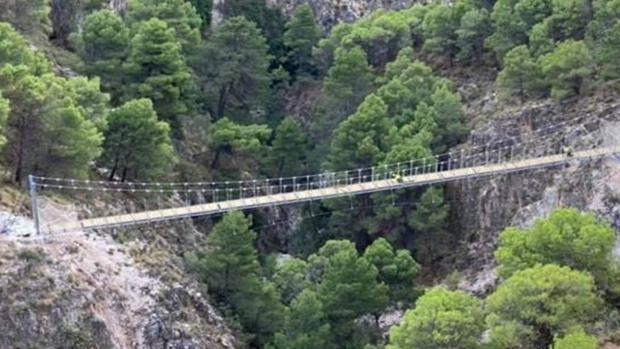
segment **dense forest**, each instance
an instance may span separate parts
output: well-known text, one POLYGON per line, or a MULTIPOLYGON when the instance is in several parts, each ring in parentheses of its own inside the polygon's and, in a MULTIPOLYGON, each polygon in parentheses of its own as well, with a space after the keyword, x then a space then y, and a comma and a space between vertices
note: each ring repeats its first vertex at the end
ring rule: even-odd
MULTIPOLYGON (((466 141, 470 130, 461 97, 449 75, 459 70, 494 72, 501 102, 510 107, 540 99, 569 100, 599 89, 617 89, 620 75, 620 0, 462 0, 414 5, 402 11, 379 10, 352 23, 342 23, 327 31, 317 25, 311 5, 299 5, 290 19, 261 0, 226 0, 222 24, 212 25, 210 0, 130 0, 125 8, 112 10, 104 0, 73 0, 52 7, 46 0, 0 1, 0 165, 9 183, 24 187, 27 175, 119 181, 226 181, 302 175, 388 164, 441 154, 466 141)), ((300 211, 318 214, 319 219, 304 220, 287 241, 275 241, 252 229, 264 219, 265 211, 233 212, 215 221, 203 249, 183 254, 183 264, 195 280, 203 284, 235 332, 239 348, 297 349, 332 348, 595 349, 602 319, 613 316, 619 324, 620 286, 618 264, 610 257, 616 238, 612 227, 589 214, 562 208, 525 231, 509 227, 502 233, 496 255, 501 284, 483 299, 456 289, 449 276, 443 286, 428 287, 445 274, 455 240, 448 226, 450 204, 441 185, 306 204, 300 211), (410 309, 385 338, 380 331, 379 316, 392 309, 410 309)))

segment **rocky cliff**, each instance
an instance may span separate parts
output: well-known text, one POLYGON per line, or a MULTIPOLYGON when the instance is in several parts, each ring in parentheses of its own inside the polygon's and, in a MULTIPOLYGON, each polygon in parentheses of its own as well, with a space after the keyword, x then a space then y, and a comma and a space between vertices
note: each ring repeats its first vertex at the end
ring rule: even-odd
POLYGON ((172 281, 173 265, 163 265, 172 259, 154 246, 162 244, 156 242, 147 251, 140 239, 122 245, 110 237, 80 233, 57 236, 52 240, 23 242, 14 235, 26 233, 18 228, 3 229, 0 238, 0 312, 0 348, 76 348, 127 349, 131 348, 158 349, 234 349, 234 338, 221 317, 200 292, 181 278, 172 281))
MULTIPOLYGON (((601 217, 611 221, 620 232, 620 160, 613 158, 584 162, 574 162, 566 166, 459 182, 448 185, 448 199, 452 206, 452 230, 461 242, 454 263, 466 271, 461 287, 480 293, 488 292, 496 283, 493 252, 497 246, 499 233, 507 226, 526 227, 556 208, 570 206, 593 211, 601 217)), ((473 129, 466 146, 482 146, 508 139, 515 142, 530 140, 533 151, 541 153, 546 149, 559 147, 563 144, 574 144, 591 145, 614 141, 598 131, 615 127, 615 122, 620 122, 620 105, 614 93, 603 89, 591 95, 562 102, 543 100, 523 105, 511 105, 500 102, 497 97, 496 87, 492 79, 480 79, 480 73, 476 78, 458 79, 473 129)))
POLYGON ((317 23, 325 29, 329 29, 339 22, 352 22, 359 18, 364 16, 377 9, 402 9, 411 5, 416 0, 308 0, 267 0, 268 5, 280 8, 285 15, 290 15, 298 5, 308 2, 313 9, 316 17, 317 23))
MULTIPOLYGON (((351 22, 370 13, 374 10, 381 9, 403 9, 418 1, 414 0, 266 0, 267 4, 272 7, 280 9, 284 15, 289 16, 293 13, 296 7, 304 3, 309 3, 312 8, 316 18, 317 24, 327 31, 340 22, 351 22)), ((225 4, 227 0, 213 0, 212 25, 218 25, 223 20, 223 16, 220 10, 225 4)))

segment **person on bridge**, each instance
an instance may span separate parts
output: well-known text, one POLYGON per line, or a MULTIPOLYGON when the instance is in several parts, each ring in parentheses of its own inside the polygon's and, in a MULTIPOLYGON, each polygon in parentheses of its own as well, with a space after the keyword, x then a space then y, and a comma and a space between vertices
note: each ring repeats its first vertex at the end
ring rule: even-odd
POLYGON ((400 173, 395 173, 394 176, 394 180, 398 183, 402 183, 403 181, 403 179, 400 173))

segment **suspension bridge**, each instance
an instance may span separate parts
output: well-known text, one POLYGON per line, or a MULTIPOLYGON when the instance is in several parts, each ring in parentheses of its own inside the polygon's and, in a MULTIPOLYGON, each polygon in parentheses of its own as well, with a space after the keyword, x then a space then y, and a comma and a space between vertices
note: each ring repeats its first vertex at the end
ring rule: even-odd
POLYGON ((161 183, 90 181, 30 176, 29 183, 33 216, 38 234, 52 234, 120 227, 198 217, 232 211, 290 204, 344 197, 421 186, 564 165, 568 162, 602 158, 620 153, 620 147, 616 141, 594 145, 588 144, 569 148, 558 146, 541 150, 526 143, 511 142, 508 146, 488 146, 465 149, 423 159, 415 159, 394 164, 294 177, 258 179, 242 181, 161 183), (129 194, 162 195, 173 195, 180 192, 196 199, 179 207, 158 208, 117 214, 109 214, 98 217, 86 217, 58 223, 41 221, 38 199, 42 190, 66 190, 90 192, 117 192, 129 194))

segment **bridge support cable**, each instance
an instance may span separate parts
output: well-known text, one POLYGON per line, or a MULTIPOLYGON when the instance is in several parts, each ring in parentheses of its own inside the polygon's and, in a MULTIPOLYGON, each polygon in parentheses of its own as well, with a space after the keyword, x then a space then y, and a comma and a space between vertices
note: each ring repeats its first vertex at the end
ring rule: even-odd
MULTIPOLYGON (((570 160, 567 155, 551 147, 535 147, 536 139, 524 139, 522 135, 493 143, 486 143, 480 146, 459 149, 443 154, 421 159, 411 159, 402 162, 355 169, 300 176, 219 182, 190 182, 168 183, 86 181, 59 178, 31 177, 30 189, 33 208, 33 216, 38 226, 42 226, 38 216, 38 199, 42 191, 72 191, 78 195, 82 191, 107 195, 106 199, 98 202, 107 202, 115 195, 119 195, 123 201, 142 203, 144 207, 140 209, 131 205, 108 213, 95 209, 85 210, 77 222, 64 222, 45 229, 54 233, 70 230, 112 227, 193 217, 235 210, 279 205, 370 193, 387 190, 393 192, 398 189, 532 169, 554 166, 570 160)), ((590 159, 619 153, 616 142, 593 147, 581 146, 574 150, 574 159, 590 159)))

